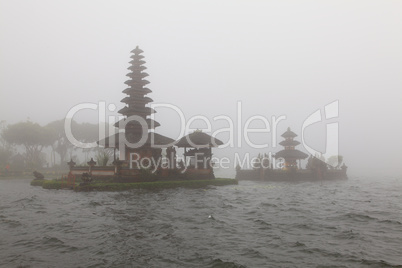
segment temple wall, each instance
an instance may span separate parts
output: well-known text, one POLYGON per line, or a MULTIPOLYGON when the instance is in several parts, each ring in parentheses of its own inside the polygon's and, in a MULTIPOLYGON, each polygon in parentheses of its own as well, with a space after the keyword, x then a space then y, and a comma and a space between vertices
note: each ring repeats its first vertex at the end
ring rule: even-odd
POLYGON ((346 171, 342 170, 328 170, 323 173, 321 178, 317 173, 310 170, 302 169, 304 170, 276 170, 268 169, 263 172, 259 169, 254 170, 238 170, 236 174, 236 179, 243 180, 249 180, 272 181, 315 181, 326 180, 343 179, 347 179, 346 171))
MULTIPOLYGON (((108 166, 102 167, 96 166, 98 167, 92 167, 92 170, 91 174, 95 176, 112 176, 114 175, 115 167, 113 166, 108 166)), ((90 172, 90 168, 88 167, 74 167, 71 169, 71 173, 76 176, 80 176, 84 173, 88 173, 90 172)))

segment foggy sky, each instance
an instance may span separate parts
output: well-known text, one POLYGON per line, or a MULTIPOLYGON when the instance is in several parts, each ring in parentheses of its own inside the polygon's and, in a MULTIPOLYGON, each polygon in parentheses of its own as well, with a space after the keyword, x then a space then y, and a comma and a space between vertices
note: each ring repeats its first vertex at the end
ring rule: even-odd
MULTIPOLYGON (((130 51, 138 45, 144 52, 150 89, 154 91, 149 96, 157 103, 169 103, 177 105, 187 116, 202 115, 210 118, 221 114, 236 118, 237 101, 241 101, 243 110, 243 122, 252 115, 262 115, 266 117, 285 115, 287 119, 278 124, 278 137, 289 126, 300 136, 302 122, 313 112, 334 101, 339 100, 339 119, 340 151, 353 174, 402 174, 401 161, 402 137, 401 117, 402 113, 402 1, 369 1, 358 1, 0 1, 0 68, 0 120, 14 123, 28 119, 43 124, 65 117, 69 109, 80 103, 105 101, 116 105, 118 110, 124 106, 121 102, 130 60, 130 51)), ((161 109, 155 117, 162 125, 157 132, 176 138, 177 124, 169 111, 165 112, 161 109)), ((308 130, 308 141, 318 147, 325 147, 325 121, 308 130)), ((97 112, 78 113, 75 119, 80 122, 97 122, 97 112)), ((246 147, 216 150, 217 156, 237 151, 248 151, 246 147)), ((256 141, 271 140, 271 135, 256 134, 256 141)), ((278 148, 269 148, 265 151, 278 151, 278 148)), ((225 126, 217 123, 214 128, 225 126)), ((202 128, 204 124, 193 125, 202 128)), ((263 150, 249 150, 256 153, 263 150)))

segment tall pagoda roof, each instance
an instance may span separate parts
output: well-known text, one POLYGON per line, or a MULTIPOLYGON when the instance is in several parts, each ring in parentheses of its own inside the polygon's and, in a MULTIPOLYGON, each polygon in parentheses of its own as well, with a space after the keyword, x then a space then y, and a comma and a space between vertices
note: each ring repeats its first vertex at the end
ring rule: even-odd
POLYGON ((142 73, 129 73, 125 75, 131 78, 140 78, 138 79, 144 78, 148 76, 149 76, 149 74, 145 72, 140 72, 142 73))
POLYGON ((212 147, 216 147, 224 144, 223 143, 222 141, 211 136, 203 132, 199 131, 196 131, 183 137, 181 139, 177 141, 175 145, 179 147, 199 148, 212 147))
MULTIPOLYGON (((146 118, 145 121, 147 125, 148 129, 150 129, 155 128, 160 126, 160 123, 152 119, 148 118, 146 118)), ((125 123, 123 122, 127 120, 126 118, 119 121, 114 124, 115 127, 119 127, 119 125, 125 123)), ((140 127, 140 123, 137 121, 131 121, 133 122, 128 122, 127 125, 131 125, 129 124, 135 125, 139 125, 140 127)))
POLYGON ((129 115, 129 116, 138 114, 139 115, 149 115, 156 112, 153 108, 149 107, 130 107, 126 106, 124 107, 118 111, 120 113, 124 115, 129 115))
POLYGON ((292 138, 297 137, 297 133, 296 135, 293 131, 292 132, 289 126, 287 130, 287 131, 282 134, 281 136, 285 138, 292 138))
POLYGON ((131 53, 139 54, 145 51, 141 50, 137 45, 136 48, 131 51, 131 53))
MULTIPOLYGON (((129 142, 133 144, 134 144, 140 140, 142 136, 141 135, 137 135, 127 134, 123 132, 121 132, 114 135, 105 138, 97 142, 98 144, 102 145, 106 148, 119 148, 120 142, 121 141, 123 142, 124 138, 129 142)), ((151 132, 147 133, 147 138, 144 145, 149 146, 152 148, 169 147, 173 145, 174 145, 175 140, 160 134, 154 132, 151 132)))
POLYGON ((145 97, 141 99, 131 99, 130 97, 126 97, 124 98, 120 101, 127 104, 130 103, 149 103, 153 101, 150 97, 145 97))
POLYGON ((125 85, 126 84, 130 86, 143 86, 150 83, 150 82, 144 79, 140 80, 134 79, 136 80, 129 80, 125 81, 125 85))
POLYGON ((132 65, 127 68, 127 69, 133 71, 142 71, 147 69, 146 67, 142 65, 143 66, 134 65, 132 65))
POLYGON ((132 88, 130 87, 123 90, 123 93, 128 94, 140 93, 144 95, 145 95, 152 92, 149 88, 144 87, 132 88))
POLYGON ((143 87, 150 82, 144 79, 149 73, 143 72, 146 68, 143 64, 145 65, 144 56, 140 55, 143 51, 138 46, 130 52, 134 54, 131 56, 130 67, 128 68, 131 72, 127 74, 130 79, 125 82, 129 87, 122 91, 127 95, 120 101, 127 105, 121 108, 118 112, 126 117, 115 124, 114 126, 126 130, 99 141, 98 144, 103 145, 107 148, 112 147, 119 148, 120 142, 127 141, 132 144, 138 143, 145 137, 145 143, 141 146, 154 147, 172 146, 174 144, 175 140, 156 133, 152 131, 155 128, 160 126, 160 124, 149 117, 149 116, 157 111, 146 105, 153 101, 150 97, 144 96, 152 92, 148 87, 143 87), (142 126, 138 119, 143 119, 147 126, 142 126), (133 121, 127 121, 131 116, 133 116, 133 121))
MULTIPOLYGON (((134 60, 140 60, 144 58, 144 56, 139 54, 135 54, 130 57, 131 58, 134 60)), ((132 61, 129 62, 132 63, 132 61)))

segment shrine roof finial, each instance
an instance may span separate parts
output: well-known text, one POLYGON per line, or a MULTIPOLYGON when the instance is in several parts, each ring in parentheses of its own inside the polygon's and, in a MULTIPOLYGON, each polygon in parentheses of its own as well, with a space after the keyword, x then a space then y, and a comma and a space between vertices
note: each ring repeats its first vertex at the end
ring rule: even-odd
POLYGON ((140 46, 136 46, 136 48, 131 51, 131 53, 138 54, 143 53, 141 52, 145 52, 138 47, 140 46))

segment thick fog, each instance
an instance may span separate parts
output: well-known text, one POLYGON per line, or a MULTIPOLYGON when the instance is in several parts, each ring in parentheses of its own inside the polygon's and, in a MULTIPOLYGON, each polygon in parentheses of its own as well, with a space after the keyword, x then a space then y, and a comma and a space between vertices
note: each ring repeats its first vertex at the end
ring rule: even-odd
MULTIPOLYGON (((212 120, 217 116, 227 116, 234 121, 234 145, 214 150, 215 155, 232 157, 235 152, 258 154, 278 151, 282 147, 273 141, 274 133, 281 142, 281 135, 289 126, 297 135, 300 142, 303 122, 320 108, 324 119, 305 129, 305 143, 319 151, 325 151, 326 129, 327 123, 339 123, 339 154, 343 156, 351 174, 359 175, 372 174, 402 174, 401 160, 402 138, 401 118, 402 114, 402 1, 338 1, 0 1, 0 25, 1 77, 0 120, 6 120, 8 124, 29 120, 43 124, 66 117, 70 109, 81 103, 115 104, 117 109, 106 116, 117 115, 116 111, 123 107, 122 98, 132 50, 138 45, 144 52, 151 95, 155 104, 173 104, 181 110, 187 119, 199 114, 211 120, 212 132, 229 126, 225 120, 212 120), (267 148, 256 149, 246 143, 243 130, 247 119, 256 114, 269 120, 269 132, 253 133, 248 136, 253 144, 269 143, 267 148), (325 120, 324 107, 338 100, 338 117, 325 120), (273 130, 272 117, 286 116, 273 130), (241 143, 238 138, 238 127, 242 127, 241 143), (241 107, 241 125, 237 118, 241 107)), ((159 107, 155 119, 162 124, 155 131, 178 140, 180 132, 180 117, 170 108, 159 107)), ((80 122, 98 122, 98 111, 88 110, 75 113, 74 119, 80 122)), ((205 122, 196 119, 190 126, 195 129, 207 128, 205 122)), ((261 120, 254 120, 249 127, 261 128, 265 127, 261 120)), ((226 143, 230 137, 227 132, 216 136, 226 143)))

